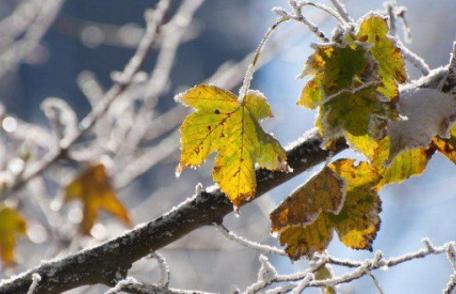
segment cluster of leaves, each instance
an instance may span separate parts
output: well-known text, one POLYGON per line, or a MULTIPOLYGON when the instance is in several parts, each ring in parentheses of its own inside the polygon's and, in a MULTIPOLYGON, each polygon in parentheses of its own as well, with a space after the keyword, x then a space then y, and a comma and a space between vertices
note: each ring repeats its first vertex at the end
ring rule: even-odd
MULTIPOLYGON (((358 162, 351 159, 340 159, 325 166, 320 172, 294 191, 282 204, 271 213, 271 230, 276 234, 291 259, 297 259, 326 249, 335 231, 343 244, 354 249, 371 249, 380 224, 381 201, 378 192, 384 185, 401 182, 412 176, 421 174, 435 151, 439 151, 456 163, 456 128, 449 130, 456 114, 456 99, 437 90, 423 89, 403 90, 399 96, 399 85, 408 81, 401 50, 389 35, 388 21, 380 15, 370 14, 361 19, 358 27, 347 31, 330 43, 313 45, 315 52, 309 57, 302 76, 312 76, 303 89, 297 104, 310 109, 319 109, 315 124, 324 141, 323 147, 330 147, 335 140, 343 136, 351 148, 364 156, 365 160, 358 162)), ((212 177, 234 205, 238 207, 255 195, 255 167, 286 171, 285 151, 272 136, 265 133, 259 124, 260 119, 273 116, 264 96, 257 91, 249 91, 245 97, 237 97, 230 92, 208 85, 198 85, 179 95, 180 102, 197 110, 186 118, 181 127, 181 160, 177 169, 178 173, 187 167, 199 167, 211 153, 217 152, 212 177)))

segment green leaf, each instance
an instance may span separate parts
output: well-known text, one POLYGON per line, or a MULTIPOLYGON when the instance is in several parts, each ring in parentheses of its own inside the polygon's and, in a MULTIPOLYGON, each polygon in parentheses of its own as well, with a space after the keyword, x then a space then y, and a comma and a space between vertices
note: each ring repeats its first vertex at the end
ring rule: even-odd
POLYGON ((385 126, 387 118, 392 119, 396 118, 396 113, 389 102, 380 101, 374 87, 372 86, 353 93, 346 91, 334 97, 325 103, 320 107, 319 120, 320 118, 322 128, 321 132, 325 138, 333 138, 348 134, 356 136, 360 136, 372 133, 376 133, 385 126))
POLYGON ((314 79, 308 82, 304 88, 298 101, 298 105, 314 109, 322 102, 324 98, 341 90, 350 88, 354 85, 355 77, 360 76, 367 66, 367 61, 366 52, 364 48, 355 44, 348 45, 344 47, 334 44, 328 45, 316 45, 314 54, 309 57, 304 71, 304 75, 315 75, 314 79))

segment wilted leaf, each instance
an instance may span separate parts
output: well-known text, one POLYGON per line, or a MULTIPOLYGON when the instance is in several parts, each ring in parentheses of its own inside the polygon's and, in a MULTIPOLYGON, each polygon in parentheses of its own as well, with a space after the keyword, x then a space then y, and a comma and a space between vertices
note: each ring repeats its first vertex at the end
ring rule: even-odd
POLYGON ((311 178, 303 185, 299 187, 277 208, 270 214, 272 230, 277 231, 289 225, 305 225, 313 222, 319 216, 321 212, 330 212, 335 214, 339 213, 342 207, 345 196, 345 192, 344 181, 333 171, 326 166, 321 172, 311 178))
POLYGON ((118 199, 103 164, 98 164, 94 165, 91 165, 66 186, 64 191, 65 193, 64 201, 67 202, 73 200, 77 200, 83 203, 83 217, 81 225, 81 229, 84 234, 89 234, 98 216, 99 211, 103 210, 111 214, 129 226, 131 223, 127 210, 118 199))
MULTIPOLYGON (((315 182, 319 182, 318 187, 328 182, 334 182, 333 177, 340 177, 345 181, 346 200, 342 203, 341 192, 333 194, 333 198, 328 199, 329 195, 321 195, 316 191, 310 188, 306 188, 306 184, 295 192, 280 206, 271 215, 272 231, 279 233, 280 244, 287 246, 286 251, 291 259, 297 259, 302 256, 309 256, 316 252, 320 252, 327 248, 335 229, 340 239, 346 246, 356 249, 370 249, 379 227, 380 222, 379 215, 381 203, 375 188, 381 176, 364 161, 356 165, 353 160, 341 159, 331 164, 318 175, 309 181, 310 185, 316 187, 315 182), (332 209, 338 205, 330 204, 330 200, 336 204, 343 204, 343 208, 339 211, 332 209), (327 204, 318 210, 316 206, 317 200, 327 204), (297 218, 302 217, 301 225, 297 218), (326 200, 319 200, 322 196, 326 200), (327 170, 332 170, 332 173, 327 170), (314 209, 309 209, 314 206, 314 209)), ((325 191, 334 190, 326 188, 325 191)))
POLYGON ((400 114, 407 118, 405 120, 388 122, 388 134, 391 140, 389 159, 390 161, 399 153, 410 148, 423 147, 427 148, 431 142, 434 136, 447 137, 450 127, 455 120, 456 116, 456 98, 450 95, 434 89, 423 88, 406 91, 401 97, 399 104, 400 114))
POLYGON ((197 85, 178 96, 181 102, 188 106, 193 107, 196 111, 188 115, 180 127, 181 141, 181 157, 177 172, 179 173, 187 167, 192 166, 200 166, 212 152, 217 152, 213 173, 213 178, 219 185, 233 204, 238 206, 255 194, 256 186, 255 165, 272 170, 287 170, 286 154, 277 140, 263 131, 258 121, 272 116, 270 108, 262 94, 255 91, 250 91, 242 102, 238 101, 237 97, 231 92, 209 85, 197 85))
POLYGON ((373 57, 376 61, 379 67, 379 73, 382 84, 377 89, 381 94, 390 99, 397 97, 398 93, 398 88, 397 83, 405 83, 407 74, 406 76, 405 64, 400 51, 393 40, 388 35, 389 29, 386 19, 378 15, 368 15, 361 22, 357 35, 357 40, 371 44, 370 51, 373 57))
POLYGON ((307 83, 302 92, 297 104, 311 109, 316 108, 322 101, 325 97, 344 89, 352 88, 355 77, 360 75, 365 70, 367 63, 366 50, 362 47, 354 44, 349 46, 343 47, 333 44, 329 45, 321 45, 315 46, 315 53, 309 57, 305 68, 303 74, 308 75, 312 74, 316 77, 307 83))
POLYGON ((23 217, 15 210, 11 208, 3 206, 0 206, 0 256, 5 265, 11 265, 15 262, 14 254, 14 250, 16 246, 17 240, 18 236, 25 235, 26 231, 26 223, 23 217))

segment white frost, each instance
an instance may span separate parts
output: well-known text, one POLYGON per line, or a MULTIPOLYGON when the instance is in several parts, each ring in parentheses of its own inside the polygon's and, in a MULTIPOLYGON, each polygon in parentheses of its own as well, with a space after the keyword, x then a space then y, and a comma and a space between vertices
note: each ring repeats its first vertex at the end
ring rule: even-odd
POLYGON ((456 99, 452 96, 435 89, 421 88, 423 89, 412 89, 402 92, 399 107, 400 114, 406 118, 405 120, 389 122, 388 127, 388 134, 391 139, 391 143, 389 161, 402 151, 412 148, 428 146, 434 136, 438 135, 444 137, 448 136, 449 129, 456 117, 456 99))

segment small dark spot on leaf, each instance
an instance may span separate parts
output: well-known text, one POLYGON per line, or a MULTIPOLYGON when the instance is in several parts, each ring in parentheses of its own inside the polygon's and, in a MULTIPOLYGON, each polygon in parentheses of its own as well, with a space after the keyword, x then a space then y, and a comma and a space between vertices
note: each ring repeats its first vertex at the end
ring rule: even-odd
POLYGON ((364 42, 368 40, 368 36, 366 35, 361 36, 359 37, 359 41, 364 42))

